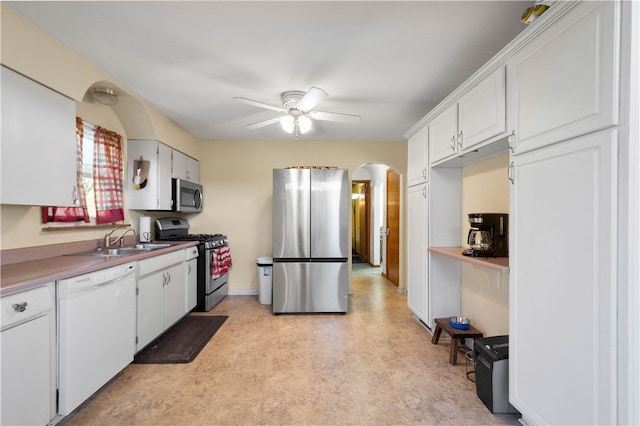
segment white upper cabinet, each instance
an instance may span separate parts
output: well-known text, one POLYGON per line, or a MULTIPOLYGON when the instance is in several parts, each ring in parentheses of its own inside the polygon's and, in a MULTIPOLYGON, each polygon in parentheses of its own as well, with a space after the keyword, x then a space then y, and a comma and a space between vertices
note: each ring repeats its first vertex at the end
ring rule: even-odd
POLYGON ((506 93, 505 66, 500 66, 499 68, 462 96, 458 103, 458 139, 459 151, 463 151, 504 132, 506 128, 506 93))
POLYGON ((172 178, 181 179, 194 183, 199 183, 199 161, 178 151, 174 150, 172 152, 172 178))
POLYGON ((72 206, 77 204, 76 186, 77 182, 75 114, 75 102, 7 68, 1 67, 2 136, 1 145, 1 203, 40 206, 72 206))
POLYGON ((171 166, 171 148, 160 142, 153 140, 128 140, 127 168, 128 172, 128 208, 136 210, 163 210, 167 211, 172 209, 171 166), (141 156, 144 161, 148 161, 148 172, 146 178, 141 179, 141 188, 135 188, 133 179, 135 175, 135 164, 139 161, 141 156))
POLYGON ((408 186, 411 186, 427 182, 428 180, 428 128, 426 127, 422 129, 408 140, 408 186))
POLYGON ((619 26, 619 2, 606 1, 602 2, 585 2, 573 13, 567 15, 533 41, 517 55, 509 61, 510 73, 514 77, 517 126, 514 153, 520 153, 613 125, 618 124, 619 26))
POLYGON ((451 106, 431 121, 428 126, 428 137, 430 146, 429 150, 431 154, 430 159, 432 164, 454 155, 458 152, 457 138, 458 126, 457 128, 458 118, 458 106, 457 103, 451 106))
POLYGON ((504 133, 506 129, 506 92, 505 67, 501 66, 464 93, 457 101, 431 121, 429 126, 430 159, 433 164, 462 153, 485 141, 504 133))

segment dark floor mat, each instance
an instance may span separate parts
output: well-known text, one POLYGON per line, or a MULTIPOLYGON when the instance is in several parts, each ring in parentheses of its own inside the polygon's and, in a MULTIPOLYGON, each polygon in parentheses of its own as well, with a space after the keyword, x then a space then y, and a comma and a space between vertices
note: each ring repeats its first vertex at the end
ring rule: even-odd
POLYGON ((187 315, 170 329, 149 344, 143 351, 136 355, 133 362, 141 364, 159 364, 188 363, 192 361, 213 336, 222 325, 228 317, 226 316, 197 316, 187 315))

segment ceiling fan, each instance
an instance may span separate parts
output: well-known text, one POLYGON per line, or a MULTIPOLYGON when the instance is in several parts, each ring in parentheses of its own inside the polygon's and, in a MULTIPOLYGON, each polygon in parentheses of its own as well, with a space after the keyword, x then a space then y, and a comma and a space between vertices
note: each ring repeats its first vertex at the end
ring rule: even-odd
POLYGON ((298 133, 305 134, 313 129, 313 120, 338 122, 347 123, 355 123, 360 120, 360 116, 356 115, 328 112, 316 111, 312 109, 329 96, 323 89, 312 87, 307 92, 299 91, 286 91, 281 94, 282 107, 274 106, 242 97, 234 97, 239 101, 257 107, 271 110, 284 114, 282 115, 245 126, 250 129, 256 129, 279 122, 284 130, 288 133, 295 133, 297 140, 298 133))

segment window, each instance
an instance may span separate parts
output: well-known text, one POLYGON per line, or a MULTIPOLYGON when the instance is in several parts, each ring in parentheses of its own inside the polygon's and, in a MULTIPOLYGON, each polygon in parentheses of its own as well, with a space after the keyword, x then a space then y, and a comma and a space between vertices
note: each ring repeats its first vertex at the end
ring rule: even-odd
POLYGON ((123 199, 122 193, 123 179, 122 137, 116 133, 84 121, 77 116, 76 120, 77 150, 77 197, 78 207, 42 207, 43 223, 54 222, 61 222, 65 223, 78 222, 101 224, 124 220, 123 199))

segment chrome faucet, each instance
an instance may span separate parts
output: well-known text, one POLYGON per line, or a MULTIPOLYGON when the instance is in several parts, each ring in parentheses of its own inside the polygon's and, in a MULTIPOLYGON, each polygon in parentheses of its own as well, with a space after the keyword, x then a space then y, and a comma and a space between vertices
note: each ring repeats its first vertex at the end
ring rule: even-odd
POLYGON ((120 242, 120 246, 122 246, 122 240, 125 235, 130 231, 132 231, 133 235, 137 235, 136 231, 132 228, 127 228, 123 233, 113 240, 111 240, 111 234, 113 234, 119 228, 114 228, 111 232, 105 235, 104 240, 105 248, 109 248, 114 244, 118 242, 120 242))

